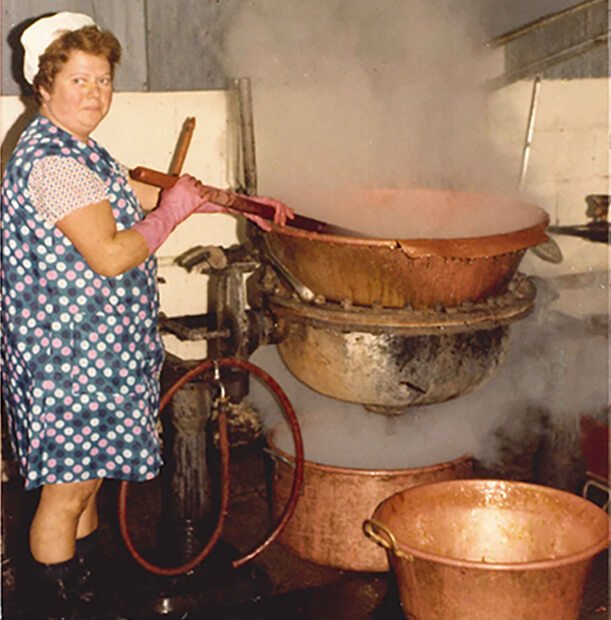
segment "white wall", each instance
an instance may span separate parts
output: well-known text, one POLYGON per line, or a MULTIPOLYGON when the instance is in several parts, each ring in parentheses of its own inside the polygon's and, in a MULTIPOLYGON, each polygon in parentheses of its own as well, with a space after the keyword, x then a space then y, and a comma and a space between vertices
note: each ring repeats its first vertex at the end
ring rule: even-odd
MULTIPOLYGON (((553 223, 583 222, 585 209, 584 196, 593 193, 607 193, 609 178, 608 143, 608 79, 583 79, 579 80, 543 80, 540 87, 535 118, 535 130, 525 188, 537 195, 549 211, 553 223)), ((514 161, 516 172, 519 168, 532 91, 532 81, 519 81, 492 94, 490 98, 490 113, 489 120, 492 136, 514 161)))
MULTIPOLYGON (((535 118, 535 129, 524 188, 549 214, 552 225, 581 225, 587 222, 585 197, 589 194, 609 194, 609 80, 592 78, 576 80, 543 80, 540 85, 535 118)), ((492 94, 490 98, 489 116, 490 132, 499 146, 511 159, 518 178, 533 87, 532 81, 519 81, 492 94)), ((529 252, 520 269, 530 274, 552 277, 568 274, 596 272, 605 277, 608 267, 608 246, 573 237, 556 235, 553 238, 561 248, 565 259, 557 266, 542 261, 529 252)), ((557 308, 576 315, 606 312, 608 303, 606 287, 598 287, 586 292, 569 291, 556 304, 557 308)))
MULTIPOLYGON (((96 131, 95 138, 108 147, 116 158, 131 167, 141 165, 164 171, 168 169, 183 122, 189 115, 196 118, 196 126, 183 169, 209 185, 226 188, 235 185, 235 171, 232 165, 235 151, 233 126, 231 120, 229 96, 223 91, 169 93, 122 93, 116 95, 109 115, 96 131)), ((189 248, 198 245, 218 245, 227 246, 237 242, 235 217, 219 215, 194 215, 176 229, 159 250, 159 274, 166 282, 160 284, 162 310, 169 316, 199 314, 207 311, 206 285, 201 275, 187 274, 184 269, 172 265, 173 258, 189 248)))

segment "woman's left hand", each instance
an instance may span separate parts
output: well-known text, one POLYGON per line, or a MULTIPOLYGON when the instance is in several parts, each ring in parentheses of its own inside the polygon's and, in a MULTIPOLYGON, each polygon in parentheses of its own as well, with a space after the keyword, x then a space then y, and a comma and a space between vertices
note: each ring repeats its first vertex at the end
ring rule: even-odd
MULTIPOLYGON (((217 213, 222 212, 237 215, 241 215, 252 221, 265 231, 270 231, 272 227, 270 221, 260 216, 251 214, 222 205, 228 201, 225 192, 219 190, 218 195, 210 196, 209 199, 218 200, 218 202, 207 202, 196 210, 199 213, 217 213)), ((280 201, 272 198, 256 196, 248 196, 248 199, 274 209, 274 215, 273 222, 278 225, 285 226, 287 221, 295 217, 294 213, 287 205, 280 201)))
MULTIPOLYGON (((287 221, 294 219, 295 215, 293 211, 285 203, 273 198, 258 196, 248 196, 249 200, 274 208, 274 215, 273 222, 278 225, 282 226, 286 225, 287 221)), ((264 230, 268 231, 271 230, 271 226, 270 221, 259 216, 242 213, 248 219, 254 222, 264 230)))

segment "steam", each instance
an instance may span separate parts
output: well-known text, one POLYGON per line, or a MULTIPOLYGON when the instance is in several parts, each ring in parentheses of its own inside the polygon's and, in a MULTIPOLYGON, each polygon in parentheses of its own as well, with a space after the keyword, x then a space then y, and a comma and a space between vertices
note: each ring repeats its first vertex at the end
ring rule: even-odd
MULTIPOLYGON (((506 360, 489 381, 472 392, 445 403, 410 408, 403 416, 389 418, 368 412, 360 405, 345 403, 320 395, 295 379, 285 367, 274 346, 258 349, 250 360, 266 369, 283 387, 297 412, 304 437, 305 453, 308 460, 336 466, 370 469, 392 469, 425 466, 448 461, 468 452, 491 468, 502 461, 501 447, 508 443, 517 445, 527 437, 531 442, 554 426, 577 435, 580 417, 584 414, 606 420, 607 402, 608 341, 605 333, 592 333, 587 323, 546 309, 546 291, 542 290, 536 311, 527 318, 513 325, 506 360)), ((293 452, 288 427, 275 400, 260 384, 252 382, 250 400, 260 412, 267 432, 273 434, 274 444, 288 452, 293 452)))
MULTIPOLYGON (((434 237, 476 236, 526 227, 505 219, 507 214, 528 211, 504 200, 457 203, 453 196, 423 200, 427 192, 473 191, 513 194, 516 175, 488 138, 486 79, 493 74, 477 19, 464 11, 485 3, 447 0, 337 0, 289 2, 278 0, 245 0, 238 3, 218 57, 226 75, 252 79, 259 193, 285 200, 296 212, 377 236, 434 237), (419 198, 388 205, 371 199, 371 191, 383 188, 404 191, 419 198)), ((414 408, 401 417, 389 419, 317 394, 290 375, 273 347, 260 348, 251 359, 268 370, 284 387, 298 412, 303 429, 307 459, 339 466, 374 468, 421 467, 470 453, 485 463, 498 462, 502 441, 543 434, 545 422, 576 428, 581 414, 607 410, 607 337, 592 334, 568 318, 548 312, 544 294, 539 300, 537 312, 512 327, 507 360, 485 385, 448 403, 414 408)), ((286 450, 291 445, 276 402, 258 385, 253 385, 251 398, 262 413, 267 430, 277 429, 276 443, 286 450)))
MULTIPOLYGON (((272 2, 268 0, 252 0, 241 3, 225 39, 221 61, 228 76, 250 76, 253 88, 259 193, 281 198, 298 212, 339 223, 367 215, 357 189, 423 187, 449 189, 506 190, 509 171, 487 137, 485 80, 489 75, 489 58, 475 21, 441 3, 422 0, 327 0, 323 2, 272 2)), ((366 220, 369 226, 380 216, 366 220)))

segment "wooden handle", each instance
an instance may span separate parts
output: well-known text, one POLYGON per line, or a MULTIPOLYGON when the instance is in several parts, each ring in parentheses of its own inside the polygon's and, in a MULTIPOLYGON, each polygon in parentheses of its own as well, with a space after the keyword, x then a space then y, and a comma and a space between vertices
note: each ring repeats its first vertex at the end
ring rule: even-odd
MULTIPOLYGON (((210 201, 223 206, 239 211, 259 216, 272 221, 275 213, 274 208, 246 198, 232 192, 223 190, 207 185, 203 185, 202 190, 207 190, 211 193, 210 201)), ((169 189, 175 184, 179 177, 175 175, 171 175, 144 167, 137 167, 130 171, 130 175, 134 180, 165 189, 169 189)))
POLYGON ((136 167, 130 171, 130 177, 137 181, 164 189, 169 189, 175 184, 178 179, 178 175, 172 175, 164 173, 144 167, 136 167))
POLYGON ((169 170, 169 175, 180 175, 183 167, 195 127, 196 122, 195 117, 187 117, 184 122, 177 143, 169 170))
MULTIPOLYGON (((274 208, 238 194, 203 184, 203 189, 209 190, 211 194, 210 202, 242 212, 258 216, 273 222, 275 212, 274 208)), ((286 223, 293 227, 318 233, 342 236, 365 237, 362 233, 330 224, 305 216, 295 214, 295 218, 286 223)), ((137 167, 129 171, 130 175, 134 180, 164 189, 169 189, 175 184, 179 177, 175 175, 171 175, 144 167, 137 167)))

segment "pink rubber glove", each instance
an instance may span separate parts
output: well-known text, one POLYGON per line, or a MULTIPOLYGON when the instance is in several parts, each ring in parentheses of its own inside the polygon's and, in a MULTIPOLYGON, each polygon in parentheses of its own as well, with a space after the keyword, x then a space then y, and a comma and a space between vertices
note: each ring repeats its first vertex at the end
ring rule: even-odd
MULTIPOLYGON (((221 212, 244 216, 246 218, 255 223, 261 228, 266 231, 270 231, 272 227, 270 221, 262 217, 237 210, 211 202, 207 202, 196 209, 196 213, 217 213, 221 212)), ((278 200, 271 198, 255 196, 256 197, 248 196, 250 200, 275 208, 274 218, 273 220, 275 224, 284 226, 287 221, 294 218, 294 212, 286 205, 278 200)))
MULTIPOLYGON (((288 220, 294 219, 295 215, 293 211, 284 203, 276 199, 262 196, 256 196, 252 197, 249 197, 249 199, 271 207, 275 209, 273 221, 276 225, 285 226, 288 220)), ((248 219, 256 223, 261 228, 267 231, 271 230, 271 225, 269 221, 258 216, 247 214, 242 214, 248 219)))
POLYGON ((167 238, 177 225, 183 221, 200 207, 206 203, 209 198, 209 194, 205 193, 202 184, 188 174, 181 176, 172 188, 164 190, 161 194, 159 205, 142 220, 132 227, 144 238, 150 253, 154 253, 167 238))

